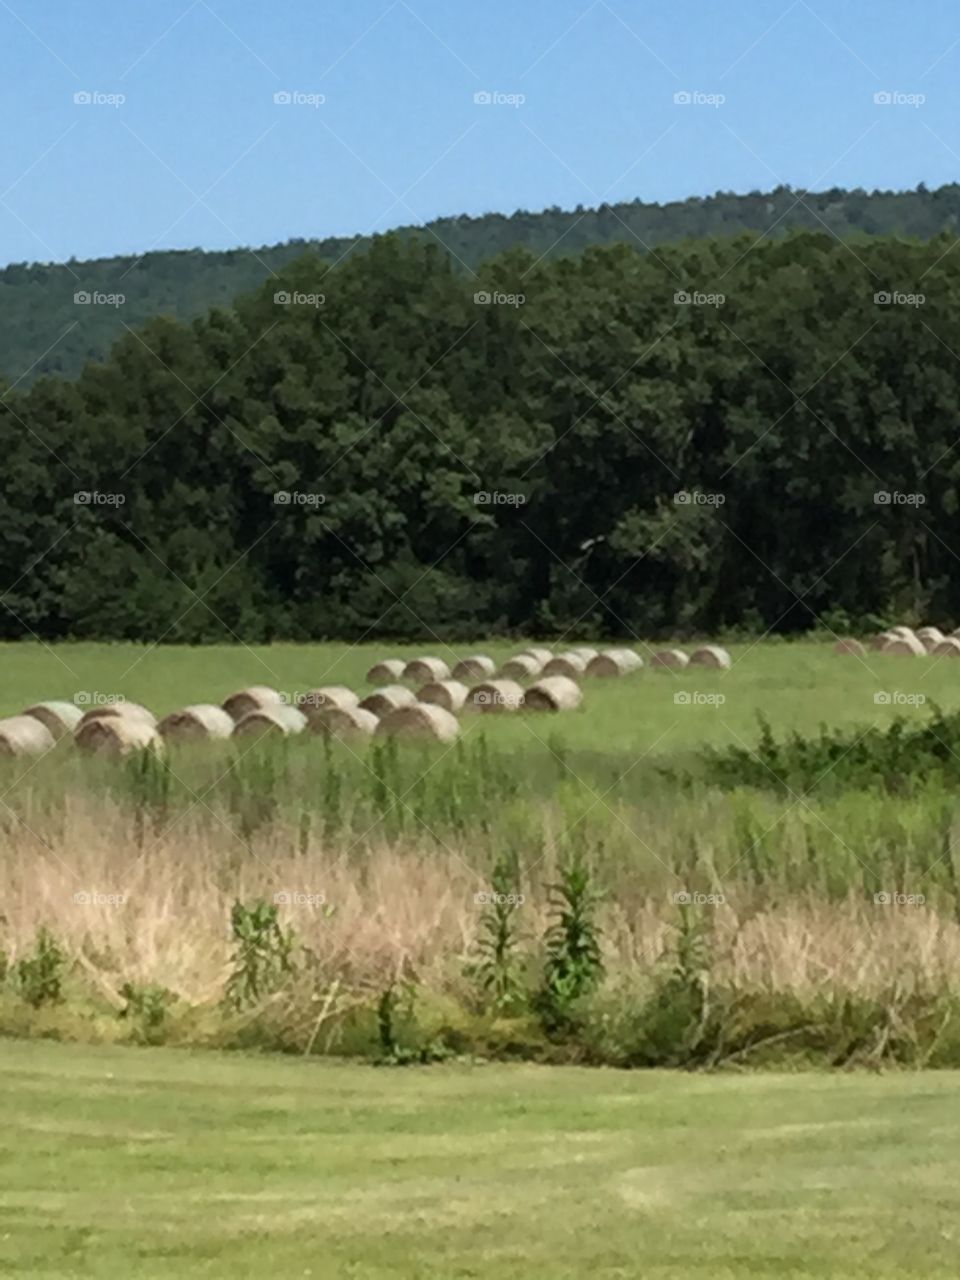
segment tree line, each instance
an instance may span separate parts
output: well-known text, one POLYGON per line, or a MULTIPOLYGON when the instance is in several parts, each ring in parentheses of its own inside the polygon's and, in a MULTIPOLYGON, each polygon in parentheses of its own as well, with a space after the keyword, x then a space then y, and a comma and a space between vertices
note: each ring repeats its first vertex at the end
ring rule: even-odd
POLYGON ((960 542, 956 528, 960 466, 960 260, 952 235, 917 244, 886 237, 851 246, 826 233, 800 232, 772 242, 749 235, 684 242, 645 253, 617 244, 554 260, 515 248, 464 274, 430 238, 387 236, 338 265, 308 252, 252 295, 188 323, 159 317, 117 342, 106 361, 89 363, 75 381, 46 377, 0 396, 0 444, 3 454, 0 627, 5 638, 37 636, 179 641, 468 637, 498 632, 647 636, 869 627, 887 619, 960 620, 960 542))
MULTIPOLYGON (((333 262, 369 249, 371 238, 359 236, 295 241, 253 249, 156 251, 143 255, 59 264, 14 264, 0 271, 0 374, 25 383, 45 374, 77 375, 88 360, 105 358, 114 340, 160 314, 190 321, 215 306, 228 306, 309 250, 333 262)), ((928 240, 944 231, 960 232, 960 185, 954 183, 931 191, 921 184, 915 191, 892 191, 833 188, 816 193, 780 186, 768 192, 722 193, 660 204, 636 200, 573 210, 551 209, 441 218, 427 224, 426 239, 449 252, 458 270, 469 271, 512 248, 525 247, 536 257, 575 256, 592 246, 622 242, 637 247, 751 231, 777 238, 792 230, 828 231, 846 240, 893 234, 928 240)), ((398 233, 413 238, 421 233, 408 227, 398 233)))

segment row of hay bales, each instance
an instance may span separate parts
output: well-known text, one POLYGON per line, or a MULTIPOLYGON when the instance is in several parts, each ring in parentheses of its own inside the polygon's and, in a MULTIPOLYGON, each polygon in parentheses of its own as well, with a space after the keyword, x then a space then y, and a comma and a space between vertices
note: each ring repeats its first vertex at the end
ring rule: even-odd
MULTIPOLYGON (((165 741, 263 736, 292 736, 306 731, 338 737, 419 736, 452 742, 459 731, 457 716, 465 711, 486 714, 569 711, 581 705, 583 694, 578 682, 585 677, 619 677, 644 668, 643 660, 634 650, 623 648, 601 651, 583 646, 554 655, 548 648, 533 647, 507 660, 498 671, 494 660, 483 654, 470 655, 451 668, 440 658, 425 656, 409 661, 388 658, 372 666, 366 678, 380 686, 364 697, 341 685, 313 689, 292 705, 283 693, 267 686, 252 686, 230 695, 222 704, 193 704, 175 711, 160 721, 145 707, 128 701, 110 702, 83 710, 70 702, 42 702, 0 722, 0 755, 40 755, 53 748, 60 739, 69 737, 79 750, 120 756, 141 749, 161 750, 165 741), (420 685, 416 694, 407 684, 420 685)), ((652 668, 664 670, 697 665, 723 670, 730 668, 729 654, 715 646, 706 646, 689 655, 678 649, 657 651, 650 660, 652 668)))
POLYGON ((863 657, 870 651, 905 656, 915 656, 960 657, 960 628, 948 636, 935 626, 924 626, 915 631, 907 626, 895 626, 870 639, 867 643, 851 638, 839 639, 834 648, 840 654, 863 657))
MULTIPOLYGON (((642 669, 645 661, 634 649, 614 648, 601 651, 591 647, 576 647, 557 654, 546 648, 533 647, 511 657, 498 669, 493 659, 486 655, 476 654, 462 660, 452 668, 440 658, 425 656, 406 663, 400 659, 385 659, 374 664, 367 673, 366 680, 374 684, 395 684, 401 681, 413 683, 454 681, 469 684, 478 680, 496 678, 518 682, 557 677, 578 681, 583 678, 623 676, 642 669)), ((680 669, 690 665, 726 670, 732 665, 729 653, 718 646, 709 645, 698 648, 691 655, 677 648, 657 650, 650 658, 650 667, 661 671, 680 669)))
POLYGON ((165 742, 296 735, 305 731, 334 736, 422 736, 451 742, 460 730, 456 716, 463 710, 501 712, 517 710, 558 711, 578 706, 583 694, 574 682, 553 676, 526 690, 514 682, 502 680, 483 681, 472 687, 452 679, 427 681, 418 695, 404 685, 385 685, 362 697, 345 686, 327 686, 310 691, 293 706, 280 691, 266 686, 252 686, 229 696, 222 705, 195 704, 179 709, 159 721, 145 706, 124 700, 82 710, 70 702, 43 702, 28 708, 19 715, 0 720, 0 756, 41 755, 68 737, 78 749, 91 753, 123 755, 142 749, 161 751, 165 742))

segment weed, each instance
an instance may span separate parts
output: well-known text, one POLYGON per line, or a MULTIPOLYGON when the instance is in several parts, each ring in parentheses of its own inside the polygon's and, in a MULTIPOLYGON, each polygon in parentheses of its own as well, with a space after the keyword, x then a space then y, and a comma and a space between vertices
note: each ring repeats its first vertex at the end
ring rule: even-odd
POLYGON ((236 900, 231 911, 231 931, 237 946, 232 962, 232 971, 226 985, 226 1001, 237 1010, 255 1005, 278 989, 287 976, 294 972, 293 953, 296 945, 293 930, 283 931, 278 919, 278 907, 261 900, 248 907, 236 900))

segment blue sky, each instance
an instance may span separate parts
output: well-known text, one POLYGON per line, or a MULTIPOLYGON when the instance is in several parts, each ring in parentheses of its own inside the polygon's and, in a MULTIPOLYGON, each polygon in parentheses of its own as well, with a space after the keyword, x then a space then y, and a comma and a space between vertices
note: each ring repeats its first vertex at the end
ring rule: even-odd
POLYGON ((470 5, 444 0, 103 0, 82 6, 71 0, 0 0, 0 261, 52 261, 183 247, 223 248, 376 230, 439 216, 633 199, 658 200, 778 185, 902 188, 960 178, 960 8, 943 0, 742 0, 721 7, 702 0, 490 0, 470 5), (925 99, 876 104, 874 94, 887 92, 925 99), (675 103, 677 93, 709 95, 711 100, 675 103), (503 100, 477 104, 473 95, 487 92, 503 100), (306 99, 276 104, 277 93, 306 99))

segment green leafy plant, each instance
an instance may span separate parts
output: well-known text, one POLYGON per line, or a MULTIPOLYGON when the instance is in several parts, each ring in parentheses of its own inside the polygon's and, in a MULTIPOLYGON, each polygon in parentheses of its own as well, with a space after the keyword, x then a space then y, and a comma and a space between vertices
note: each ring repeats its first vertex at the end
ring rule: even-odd
POLYGON ((231 931, 237 946, 232 959, 232 970, 226 986, 226 1002, 238 1010, 255 1005, 278 989, 285 979, 295 971, 293 956, 296 944, 293 929, 284 930, 279 923, 277 906, 260 900, 248 906, 238 901, 234 902, 231 912, 231 931))
POLYGON ((170 1008, 177 1000, 176 995, 165 987, 153 984, 137 984, 125 982, 118 993, 126 1002, 119 1016, 135 1025, 135 1037, 144 1044, 159 1044, 164 1040, 170 1008))
POLYGON ((517 1010, 525 1001, 522 974, 523 961, 519 953, 520 938, 516 917, 524 897, 519 891, 519 868, 516 853, 502 854, 491 873, 491 890, 483 895, 485 902, 479 925, 477 945, 477 959, 466 967, 466 972, 478 985, 486 1002, 496 1011, 505 1013, 517 1010))
POLYGON ((55 938, 44 926, 38 930, 33 951, 17 962, 14 968, 14 976, 19 991, 23 998, 35 1008, 58 1002, 62 999, 63 974, 67 958, 55 938))
POLYGON ((600 947, 600 931, 593 917, 599 898, 585 853, 578 845, 561 866, 559 881, 550 888, 554 919, 545 936, 546 955, 541 987, 535 1003, 547 1031, 561 1031, 569 1025, 571 1005, 578 999, 594 990, 603 976, 604 968, 600 947))

